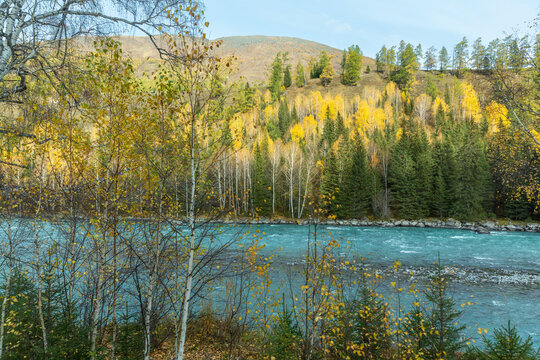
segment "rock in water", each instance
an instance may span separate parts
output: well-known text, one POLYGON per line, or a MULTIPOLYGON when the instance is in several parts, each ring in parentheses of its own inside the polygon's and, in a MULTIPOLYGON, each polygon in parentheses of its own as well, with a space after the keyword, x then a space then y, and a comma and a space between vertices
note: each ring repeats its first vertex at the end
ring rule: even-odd
POLYGON ((490 232, 487 228, 479 226, 479 228, 478 226, 475 230, 475 232, 478 234, 490 234, 490 232))

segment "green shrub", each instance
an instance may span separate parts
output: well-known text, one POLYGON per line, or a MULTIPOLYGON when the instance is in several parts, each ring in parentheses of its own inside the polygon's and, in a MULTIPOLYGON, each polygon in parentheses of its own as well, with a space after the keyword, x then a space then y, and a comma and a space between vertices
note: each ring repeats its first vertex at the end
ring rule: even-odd
POLYGON ((470 356, 471 352, 476 359, 485 360, 535 360, 540 359, 540 349, 537 351, 534 350, 532 340, 530 336, 524 341, 517 333, 515 326, 511 326, 510 321, 508 321, 508 325, 494 330, 494 336, 490 339, 483 335, 483 340, 485 347, 483 351, 477 348, 473 348, 469 353, 469 357, 472 359, 470 356))
POLYGON ((278 319, 272 329, 267 341, 266 347, 268 355, 276 360, 284 360, 299 359, 301 351, 300 346, 301 334, 297 325, 294 321, 292 312, 285 309, 280 314, 278 319))

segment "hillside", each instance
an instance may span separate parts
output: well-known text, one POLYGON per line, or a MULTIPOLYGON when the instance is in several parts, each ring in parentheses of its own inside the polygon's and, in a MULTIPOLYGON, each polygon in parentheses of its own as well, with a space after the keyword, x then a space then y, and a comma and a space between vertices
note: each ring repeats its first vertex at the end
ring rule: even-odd
MULTIPOLYGON (((304 65, 306 72, 310 58, 319 56, 320 52, 324 50, 332 57, 332 61, 336 75, 334 79, 328 87, 323 88, 318 79, 308 79, 306 87, 299 89, 293 85, 287 92, 288 98, 293 98, 298 94, 313 91, 319 91, 333 95, 340 94, 345 98, 352 98, 357 95, 361 95, 365 87, 383 89, 388 81, 375 71, 375 60, 368 57, 363 57, 363 66, 364 70, 369 66, 372 71, 368 73, 363 73, 359 85, 355 87, 343 86, 340 82, 340 64, 343 51, 320 43, 293 37, 259 36, 235 36, 230 37, 218 38, 223 43, 218 50, 218 55, 223 57, 235 56, 237 60, 235 64, 236 70, 229 80, 234 81, 242 79, 247 81, 254 85, 264 86, 268 78, 268 70, 277 52, 288 52, 289 63, 291 64, 294 77, 296 63, 300 62, 304 65)), ((139 63, 139 71, 153 71, 159 55, 150 41, 147 37, 123 36, 119 38, 123 45, 123 50, 139 63)), ((466 79, 482 94, 487 95, 491 86, 488 77, 471 72, 467 72, 466 79)), ((414 87, 413 96, 424 92, 428 73, 420 70, 417 74, 417 81, 414 87)), ((435 71, 434 82, 442 93, 446 84, 451 85, 453 77, 442 75, 435 71)), ((487 96, 482 96, 480 100, 484 102, 487 96)))
MULTIPOLYGON (((238 71, 231 77, 233 81, 243 78, 251 83, 266 82, 269 67, 278 52, 288 52, 289 62, 294 68, 299 61, 306 66, 311 57, 318 57, 321 51, 326 50, 331 57, 336 73, 339 72, 342 54, 342 50, 312 41, 289 37, 259 36, 235 36, 220 38, 222 44, 218 50, 218 55, 224 57, 233 55, 237 58, 236 67, 238 71)), ((157 59, 157 53, 149 39, 145 37, 122 36, 118 39, 122 42, 124 51, 128 52, 133 58, 152 63, 157 59)), ((374 67, 374 60, 364 56, 364 66, 374 67)), ((149 68, 144 63, 143 68, 149 68)))
MULTIPOLYGON (((230 55, 234 54, 238 59, 238 72, 234 79, 241 76, 250 82, 265 82, 268 74, 268 69, 274 58, 278 52, 288 52, 289 62, 293 67, 292 71, 294 75, 294 68, 299 61, 306 66, 312 57, 318 57, 321 51, 326 51, 332 58, 332 63, 337 74, 339 71, 343 51, 323 44, 298 38, 284 37, 252 36, 238 36, 218 39, 224 41, 219 50, 221 55, 230 55)), ((374 64, 374 60, 364 56, 364 64, 374 64)))

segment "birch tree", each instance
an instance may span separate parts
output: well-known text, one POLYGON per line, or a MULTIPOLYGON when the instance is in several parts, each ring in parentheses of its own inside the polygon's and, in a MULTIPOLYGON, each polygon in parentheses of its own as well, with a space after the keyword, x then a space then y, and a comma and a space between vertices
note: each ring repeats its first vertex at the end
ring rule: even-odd
POLYGON ((188 319, 194 288, 195 272, 208 265, 200 262, 201 258, 196 256, 202 245, 205 237, 210 230, 199 225, 202 210, 205 206, 208 196, 205 185, 210 168, 216 164, 220 154, 222 138, 225 134, 219 124, 220 119, 219 106, 224 90, 222 83, 223 73, 229 71, 232 59, 222 59, 215 56, 214 50, 222 44, 218 41, 208 41, 203 29, 208 26, 208 22, 203 23, 202 11, 197 3, 189 3, 187 7, 169 13, 169 18, 180 30, 178 37, 164 36, 169 47, 167 61, 173 74, 173 79, 180 87, 179 101, 182 105, 178 112, 178 128, 184 128, 187 142, 186 151, 188 152, 187 211, 186 224, 188 229, 187 242, 188 255, 182 306, 179 322, 180 331, 176 352, 177 359, 182 360, 184 356, 188 319), (187 24, 181 24, 177 18, 183 18, 182 13, 190 20, 187 24))

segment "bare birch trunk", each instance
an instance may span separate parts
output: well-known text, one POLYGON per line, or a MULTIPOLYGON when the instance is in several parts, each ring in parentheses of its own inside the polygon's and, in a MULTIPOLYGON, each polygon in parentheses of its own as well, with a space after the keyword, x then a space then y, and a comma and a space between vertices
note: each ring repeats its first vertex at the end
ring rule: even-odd
POLYGON ((182 310, 181 324, 181 329, 177 360, 183 360, 184 356, 187 327, 187 322, 191 297, 192 284, 195 246, 195 207, 196 185, 196 173, 197 169, 195 149, 196 132, 195 117, 193 116, 191 120, 191 145, 190 157, 191 169, 191 186, 189 210, 188 223, 190 231, 190 243, 188 264, 186 285, 182 310))
POLYGON ((294 188, 294 181, 293 177, 294 171, 294 154, 291 150, 291 161, 289 175, 289 197, 290 201, 289 203, 291 215, 291 216, 294 221, 294 196, 293 192, 294 188))

